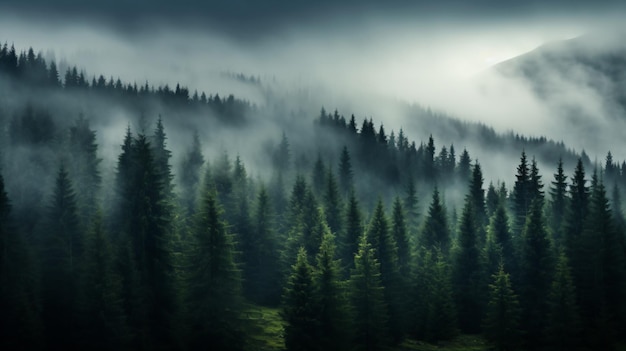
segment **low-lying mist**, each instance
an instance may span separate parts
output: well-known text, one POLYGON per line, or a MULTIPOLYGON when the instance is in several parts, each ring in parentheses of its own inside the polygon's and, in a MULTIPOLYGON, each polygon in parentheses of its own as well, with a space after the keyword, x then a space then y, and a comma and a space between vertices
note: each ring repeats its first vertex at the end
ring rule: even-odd
MULTIPOLYGON (((602 28, 602 33, 619 30, 618 15, 602 22, 599 17, 517 19, 505 22, 489 19, 460 22, 430 19, 417 23, 404 17, 393 18, 382 15, 360 16, 358 21, 343 21, 335 17, 322 18, 315 24, 295 25, 245 40, 197 25, 186 27, 152 21, 131 32, 117 30, 105 21, 64 23, 59 20, 43 20, 39 17, 17 16, 9 12, 0 16, 1 39, 15 44, 19 52, 31 47, 44 50, 44 58, 56 60, 62 76, 68 66, 77 65, 89 77, 101 75, 142 85, 147 81, 156 86, 181 84, 194 91, 225 96, 232 94, 264 109, 265 113, 251 113, 250 120, 257 122, 247 129, 215 129, 210 119, 199 117, 182 122, 178 116, 163 116, 175 164, 190 145, 193 131, 198 130, 209 160, 224 148, 240 154, 253 173, 267 174, 263 167, 266 162, 257 151, 267 149, 286 131, 293 143, 307 143, 311 124, 322 106, 330 111, 337 109, 346 116, 354 114, 359 124, 363 118, 373 118, 377 128, 382 122, 388 132, 402 128, 410 140, 425 141, 432 133, 439 147, 459 140, 422 120, 409 106, 415 104, 470 122, 479 122, 501 133, 511 132, 560 140, 577 152, 585 150, 592 160, 601 161, 609 149, 617 159, 626 159, 626 153, 614 146, 625 136, 624 119, 613 115, 622 111, 607 107, 602 96, 586 83, 599 78, 592 72, 580 71, 575 80, 564 80, 559 76, 547 77, 560 91, 550 97, 539 95, 528 80, 491 68, 500 62, 515 58, 548 42, 573 38, 602 28), (234 77, 239 73, 259 79, 258 85, 234 77), (308 118, 310 122, 300 123, 301 118, 308 118)), ((113 165, 127 125, 141 131, 140 116, 123 109, 110 108, 107 117, 92 120, 106 164, 113 165)), ((483 166, 488 180, 512 180, 519 154, 494 155, 494 151, 465 138, 462 145, 454 145, 459 152, 466 147, 483 166)), ((144 117, 150 132, 158 112, 144 117)), ((555 162, 540 169, 547 174, 554 172, 555 162)), ((604 40, 607 48, 618 44, 614 41, 604 40)))

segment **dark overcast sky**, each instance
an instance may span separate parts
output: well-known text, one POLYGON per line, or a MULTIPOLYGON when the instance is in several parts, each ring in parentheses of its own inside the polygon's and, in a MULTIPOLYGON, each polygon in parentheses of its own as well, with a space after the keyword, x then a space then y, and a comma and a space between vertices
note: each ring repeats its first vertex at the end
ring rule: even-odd
POLYGON ((318 0, 314 1, 294 0, 92 0, 0 0, 0 10, 6 10, 21 15, 34 15, 67 20, 100 20, 122 29, 133 29, 140 28, 148 21, 158 20, 175 24, 181 23, 206 25, 237 35, 259 35, 284 28, 289 25, 314 25, 325 18, 345 19, 348 23, 365 15, 400 16, 431 20, 441 18, 453 19, 458 18, 472 19, 517 17, 522 16, 551 16, 583 15, 592 12, 599 12, 625 8, 623 0, 513 0, 385 0, 318 0))

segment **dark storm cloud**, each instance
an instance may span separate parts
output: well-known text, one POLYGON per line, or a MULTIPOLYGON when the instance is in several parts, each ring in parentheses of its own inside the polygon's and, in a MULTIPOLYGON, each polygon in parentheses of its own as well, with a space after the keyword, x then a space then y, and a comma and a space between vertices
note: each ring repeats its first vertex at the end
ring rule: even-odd
POLYGON ((449 18, 504 18, 514 16, 574 15, 598 11, 605 11, 609 8, 625 7, 620 0, 601 0, 592 2, 584 0, 564 0, 548 1, 538 0, 518 1, 504 0, 500 1, 486 0, 469 1, 463 0, 389 0, 385 1, 371 0, 346 0, 342 1, 328 0, 307 1, 301 0, 216 0, 209 1, 191 0, 166 1, 160 0, 96 0, 92 1, 72 0, 0 0, 0 10, 7 10, 18 15, 25 13, 30 15, 38 14, 49 19, 53 17, 64 20, 99 20, 108 23, 114 22, 117 28, 123 30, 146 29, 146 23, 157 21, 161 23, 180 24, 183 20, 186 25, 192 24, 210 27, 235 35, 253 37, 289 28, 294 25, 315 25, 326 19, 348 23, 366 18, 373 13, 408 17, 428 21, 443 17, 449 18))

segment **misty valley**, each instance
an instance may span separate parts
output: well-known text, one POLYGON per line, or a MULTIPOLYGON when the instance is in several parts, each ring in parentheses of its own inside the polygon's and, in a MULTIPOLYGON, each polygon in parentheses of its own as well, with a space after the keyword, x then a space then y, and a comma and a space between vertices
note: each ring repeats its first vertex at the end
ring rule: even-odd
MULTIPOLYGON (((343 95, 307 82, 291 85, 273 76, 225 70, 214 76, 215 91, 202 91, 197 84, 140 81, 93 71, 43 50, 5 41, 0 46, 0 350, 622 350, 626 349, 626 165, 624 149, 626 49, 588 47, 595 37, 585 36, 541 48, 493 67, 501 76, 480 81, 528 88, 528 92, 505 101, 513 107, 532 105, 527 121, 515 114, 518 124, 549 116, 538 132, 499 127, 504 117, 487 121, 462 119, 455 108, 437 109, 385 95, 343 95)), ((448 99, 472 115, 470 103, 459 96, 448 99)), ((129 63, 125 70, 141 69, 140 65, 129 63)), ((492 113, 477 107, 475 113, 492 113)))

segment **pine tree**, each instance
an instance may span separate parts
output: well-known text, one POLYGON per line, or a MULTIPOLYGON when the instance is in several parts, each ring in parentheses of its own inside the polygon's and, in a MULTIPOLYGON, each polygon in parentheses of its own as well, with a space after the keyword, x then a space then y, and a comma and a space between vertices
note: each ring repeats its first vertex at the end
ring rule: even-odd
MULTIPOLYGON (((490 236, 501 255, 501 262, 503 265, 505 270, 509 272, 517 272, 516 254, 508 224, 509 220, 508 219, 507 213, 503 205, 499 205, 491 219, 488 231, 490 236)), ((495 271, 489 273, 489 275, 496 273, 495 271)), ((498 261, 498 266, 501 264, 498 261)))
POLYGON ((284 331, 285 344, 287 351, 295 350, 300 351, 315 350, 319 349, 319 342, 316 333, 319 329, 318 308, 312 267, 309 265, 306 251, 302 246, 298 252, 296 262, 292 267, 292 272, 288 280, 283 297, 283 309, 282 316, 285 322, 284 331))
POLYGON ((129 346, 130 334, 123 305, 121 277, 114 270, 113 253, 107 236, 104 230, 101 213, 96 212, 92 225, 87 234, 85 248, 84 263, 81 272, 79 306, 79 317, 80 347, 92 350, 101 350, 124 349, 129 346))
MULTIPOLYGON (((572 182, 569 189, 570 200, 566 210, 566 215, 564 225, 564 241, 565 251, 572 266, 574 272, 578 272, 580 268, 579 259, 580 255, 576 252, 580 246, 579 242, 584 228, 584 223, 589 209, 589 189, 586 185, 585 173, 583 164, 581 159, 579 159, 573 177, 571 178, 572 182)), ((574 273, 574 277, 575 285, 578 285, 578 280, 577 273, 574 273)))
POLYGON ((360 241, 359 250, 354 259, 354 269, 351 274, 349 295, 353 311, 354 330, 353 349, 371 351, 384 349, 389 343, 387 306, 385 302, 383 285, 381 279, 380 266, 375 256, 375 251, 367 241, 365 234, 360 241))
POLYGON ((513 212, 513 233, 518 239, 521 235, 526 221, 526 217, 532 200, 529 195, 530 171, 528 167, 528 163, 526 154, 523 150, 520 161, 520 165, 517 168, 516 180, 513 188, 512 197, 513 202, 512 206, 513 212))
POLYGON ((446 209, 440 201, 438 189, 436 187, 432 196, 432 200, 428 210, 428 214, 425 220, 421 235, 420 246, 422 246, 429 250, 439 249, 445 257, 448 255, 451 246, 450 241, 449 227, 447 222, 446 209))
POLYGON ((566 213, 567 197, 567 176, 565 176, 563 169, 563 164, 561 159, 559 159, 557 171, 554 175, 554 181, 551 182, 552 185, 550 189, 551 200, 550 203, 550 226, 553 242, 558 250, 563 244, 563 234, 564 218, 566 213))
POLYGON ((576 296, 567 258, 564 254, 560 254, 556 267, 555 273, 548 298, 549 309, 545 333, 547 344, 550 350, 575 350, 580 348, 580 333, 581 329, 580 318, 576 302, 576 296))
POLYGON ((500 198, 495 187, 491 181, 490 183, 487 192, 485 201, 487 216, 487 218, 491 218, 500 204, 500 198))
POLYGON ((458 183, 462 186, 466 186, 469 182, 471 171, 471 159, 467 150, 465 148, 460 156, 459 163, 457 169, 457 173, 458 183))
POLYGON ((486 338, 494 345, 496 350, 505 351, 519 349, 521 342, 522 334, 519 328, 520 318, 520 310, 518 300, 511 286, 509 276, 501 265, 498 272, 493 275, 493 284, 490 284, 489 302, 486 309, 485 317, 483 323, 483 327, 486 338))
POLYGON ((314 275, 314 281, 317 291, 317 302, 319 310, 319 334, 318 344, 320 350, 345 350, 348 345, 349 338, 348 313, 346 296, 340 281, 340 262, 335 259, 335 252, 334 235, 327 229, 323 236, 321 246, 316 258, 316 269, 314 275))
POLYGON ((433 342, 450 339, 456 335, 456 317, 449 265, 446 259, 438 249, 434 251, 421 249, 417 259, 417 268, 413 289, 413 305, 411 309, 412 317, 412 335, 418 339, 433 342))
POLYGON ((474 221, 475 219, 477 238, 479 247, 485 244, 485 227, 488 223, 488 219, 485 206, 485 198, 483 186, 483 180, 482 171, 479 163, 476 163, 472 169, 472 173, 469 185, 469 191, 466 197, 466 200, 471 202, 474 213, 474 221))
POLYGON ((393 204, 393 212, 391 229, 393 236, 398 248, 398 263, 400 275, 403 277, 407 277, 410 269, 410 250, 404 209, 402 205, 402 201, 397 196, 393 204))
POLYGON ((332 233, 339 233, 342 227, 342 217, 341 210, 343 206, 342 204, 341 197, 336 180, 330 167, 327 173, 326 187, 323 198, 324 200, 324 212, 329 227, 332 233))
POLYGON ((355 192, 351 191, 347 206, 345 211, 345 215, 343 235, 343 242, 340 247, 341 253, 340 257, 346 269, 344 269, 346 276, 354 266, 354 256, 358 250, 359 242, 364 230, 362 216, 357 198, 355 192))
POLYGON ((41 349, 41 322, 39 318, 39 307, 35 278, 35 268, 33 262, 33 256, 24 238, 14 225, 11 215, 11 205, 5 189, 3 178, 0 174, 0 312, 0 348, 8 350, 15 349, 41 349))
POLYGON ((240 272, 235 261, 235 252, 233 238, 227 231, 226 223, 222 220, 222 211, 216 199, 216 195, 209 187, 205 185, 200 206, 195 215, 196 227, 193 233, 191 250, 189 253, 186 310, 188 316, 189 344, 190 349, 197 349, 209 346, 222 350, 239 350, 243 348, 238 318, 239 316, 241 283, 240 272))
POLYGON ((409 242, 415 246, 417 243, 417 237, 419 225, 418 199, 415 184, 413 177, 409 175, 406 190, 406 194, 404 200, 404 208, 406 212, 408 230, 410 239, 409 242))
POLYGON ((317 196, 323 195, 323 191, 326 177, 326 172, 324 163, 323 163, 321 154, 318 153, 318 156, 313 168, 311 182, 314 193, 317 196))
POLYGON ((47 229, 44 236, 41 256, 42 266, 42 281, 43 321, 46 333, 46 340, 48 348, 56 348, 63 349, 70 348, 76 337, 73 319, 75 312, 75 302, 77 288, 79 268, 81 264, 80 260, 83 255, 83 243, 78 227, 78 221, 76 199, 69 176, 65 168, 61 166, 57 174, 52 200, 48 210, 48 216, 47 229))
POLYGON ((68 172, 70 175, 76 191, 76 197, 78 209, 78 213, 82 226, 86 228, 95 212, 101 181, 99 166, 101 159, 97 157, 97 152, 98 146, 96 142, 96 133, 91 129, 88 121, 81 115, 75 123, 70 129, 69 147, 71 160, 68 172))
POLYGON ((484 290, 479 247, 478 246, 475 219, 471 201, 466 201, 463 211, 459 229, 458 240, 453 258, 453 274, 452 279, 459 324, 461 331, 468 333, 478 333, 480 330, 480 325, 476 323, 476 319, 480 320, 482 316, 484 290))
POLYGON ((388 306, 389 316, 389 330, 393 338, 394 342, 398 342, 402 337, 404 332, 405 314, 405 302, 403 298, 404 285, 400 275, 398 259, 398 251, 397 244, 394 239, 393 234, 390 230, 388 219, 385 213, 381 198, 379 199, 373 215, 367 230, 367 240, 371 243, 380 264, 382 284, 385 289, 385 300, 388 306))
POLYGON ((545 225, 545 220, 543 216, 542 203, 541 199, 536 198, 533 202, 529 212, 523 232, 521 250, 520 273, 520 301, 522 308, 521 326, 526 333, 525 337, 527 346, 531 348, 535 348, 544 343, 543 332, 545 328, 548 306, 546 302, 553 276, 554 261, 552 255, 552 248, 545 225))
POLYGON ((341 192, 344 196, 348 195, 354 185, 353 182, 353 173, 351 159, 347 146, 344 146, 340 157, 339 172, 339 185, 341 192))
POLYGON ((280 282, 278 249, 275 234, 272 208, 269 197, 265 188, 261 185, 258 195, 253 217, 254 223, 254 232, 248 243, 245 243, 246 250, 244 250, 242 256, 244 263, 244 290, 249 298, 256 303, 267 304, 275 304, 279 301, 280 295, 280 282))

